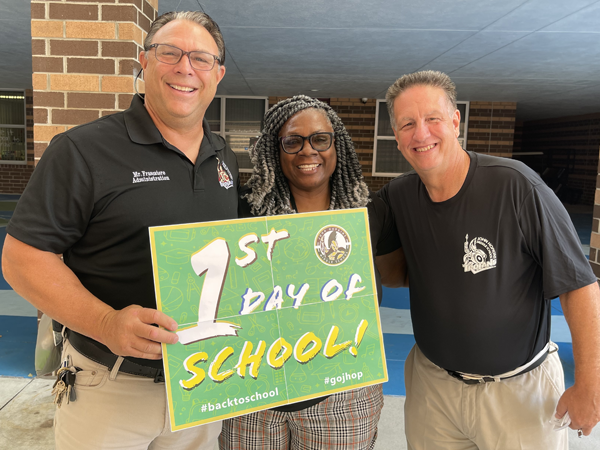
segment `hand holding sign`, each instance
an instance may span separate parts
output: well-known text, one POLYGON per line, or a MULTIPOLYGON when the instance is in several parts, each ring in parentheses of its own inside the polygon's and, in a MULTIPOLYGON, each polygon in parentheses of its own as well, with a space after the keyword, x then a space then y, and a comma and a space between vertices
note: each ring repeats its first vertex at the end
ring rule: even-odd
POLYGON ((177 327, 177 323, 163 312, 148 308, 143 308, 138 305, 131 305, 121 310, 113 310, 106 314, 102 320, 102 335, 99 340, 117 355, 148 359, 162 359, 161 343, 175 344, 178 338, 174 334, 154 326, 155 324, 174 331, 177 327))

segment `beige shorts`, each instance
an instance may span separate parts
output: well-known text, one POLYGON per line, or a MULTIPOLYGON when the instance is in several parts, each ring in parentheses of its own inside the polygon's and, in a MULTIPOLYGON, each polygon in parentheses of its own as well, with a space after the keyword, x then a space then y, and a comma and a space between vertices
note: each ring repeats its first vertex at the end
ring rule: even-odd
POLYGON ((221 428, 221 421, 173 433, 170 429, 166 397, 165 383, 154 383, 154 379, 119 373, 110 373, 107 368, 90 360, 78 352, 66 341, 63 350, 63 357, 69 354, 73 365, 83 369, 76 376, 75 390, 76 400, 68 404, 64 402, 55 414, 55 437, 57 450, 126 449, 130 450, 163 449, 192 450, 214 450, 221 428))
POLYGON ((568 430, 554 431, 551 422, 558 401, 564 390, 564 375, 557 352, 551 353, 540 366, 524 374, 498 382, 468 385, 452 377, 444 370, 430 362, 415 345, 408 356, 405 365, 405 379, 407 396, 405 406, 405 427, 409 450, 474 450, 478 449, 529 450, 568 450, 568 430))

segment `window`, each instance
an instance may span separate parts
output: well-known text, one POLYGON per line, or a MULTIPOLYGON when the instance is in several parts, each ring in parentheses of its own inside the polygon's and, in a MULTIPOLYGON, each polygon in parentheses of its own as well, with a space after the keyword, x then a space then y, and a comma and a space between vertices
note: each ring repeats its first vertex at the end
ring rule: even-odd
MULTIPOLYGON (((376 115, 375 132, 373 176, 389 176, 394 177, 402 173, 412 170, 411 167, 398 149, 393 132, 385 100, 377 100, 376 115)), ((459 142, 463 148, 465 148, 467 135, 469 107, 469 102, 457 102, 457 106, 461 116, 459 142)))
POLYGON ((227 96, 225 97, 215 97, 208 108, 205 116, 208 121, 212 132, 223 137, 236 154, 238 161, 240 172, 252 172, 252 167, 248 150, 255 142, 261 130, 261 126, 264 115, 268 107, 268 97, 243 97, 227 96))
POLYGON ((25 95, 23 91, 0 90, 0 163, 22 164, 26 163, 26 115, 25 95))

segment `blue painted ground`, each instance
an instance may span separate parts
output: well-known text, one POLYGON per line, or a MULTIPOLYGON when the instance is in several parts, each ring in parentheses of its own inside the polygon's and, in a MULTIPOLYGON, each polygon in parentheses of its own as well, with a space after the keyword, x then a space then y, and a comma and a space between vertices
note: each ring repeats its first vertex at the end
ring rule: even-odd
MULTIPOLYGON (((15 300, 15 295, 4 279, 0 269, 0 375, 27 377, 34 373, 34 355, 37 320, 29 305, 21 299, 15 300)), ((408 289, 392 289, 384 288, 384 297, 382 303, 382 323, 387 364, 390 382, 384 384, 383 389, 385 395, 405 395, 404 378, 404 362, 415 341, 410 323, 408 289)), ((559 354, 565 370, 565 380, 567 387, 573 385, 573 357, 571 340, 559 301, 555 298, 552 302, 552 340, 559 344, 559 354)), ((6 233, 6 224, 12 215, 12 211, 18 196, 0 194, 0 256, 6 233)), ((592 214, 572 214, 572 218, 583 245, 590 245, 592 214)))
MULTIPOLYGON (((11 288, 4 279, 0 267, 0 375, 9 376, 27 377, 35 375, 34 357, 37 334, 37 317, 32 307, 22 300, 17 302, 11 288)), ((0 194, 0 259, 6 234, 6 225, 10 219, 19 196, 7 194, 0 194)))
POLYGON ((25 377, 35 376, 34 356, 37 333, 37 317, 5 316, 0 316, 0 375, 6 376, 25 377))

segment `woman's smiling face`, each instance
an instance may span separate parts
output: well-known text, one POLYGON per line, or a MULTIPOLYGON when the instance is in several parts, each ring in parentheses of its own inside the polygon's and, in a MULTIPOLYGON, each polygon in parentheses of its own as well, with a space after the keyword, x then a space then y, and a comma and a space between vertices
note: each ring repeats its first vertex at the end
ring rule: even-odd
MULTIPOLYGON (((329 185, 329 181, 335 169, 337 162, 335 146, 335 138, 328 150, 317 152, 306 139, 301 150, 295 154, 284 153, 280 143, 279 148, 281 167, 284 175, 287 179, 291 190, 301 190, 307 192, 320 190, 329 185)), ((318 132, 334 132, 331 124, 323 111, 312 108, 299 111, 287 121, 280 130, 279 137, 297 135, 307 137, 318 132)))

